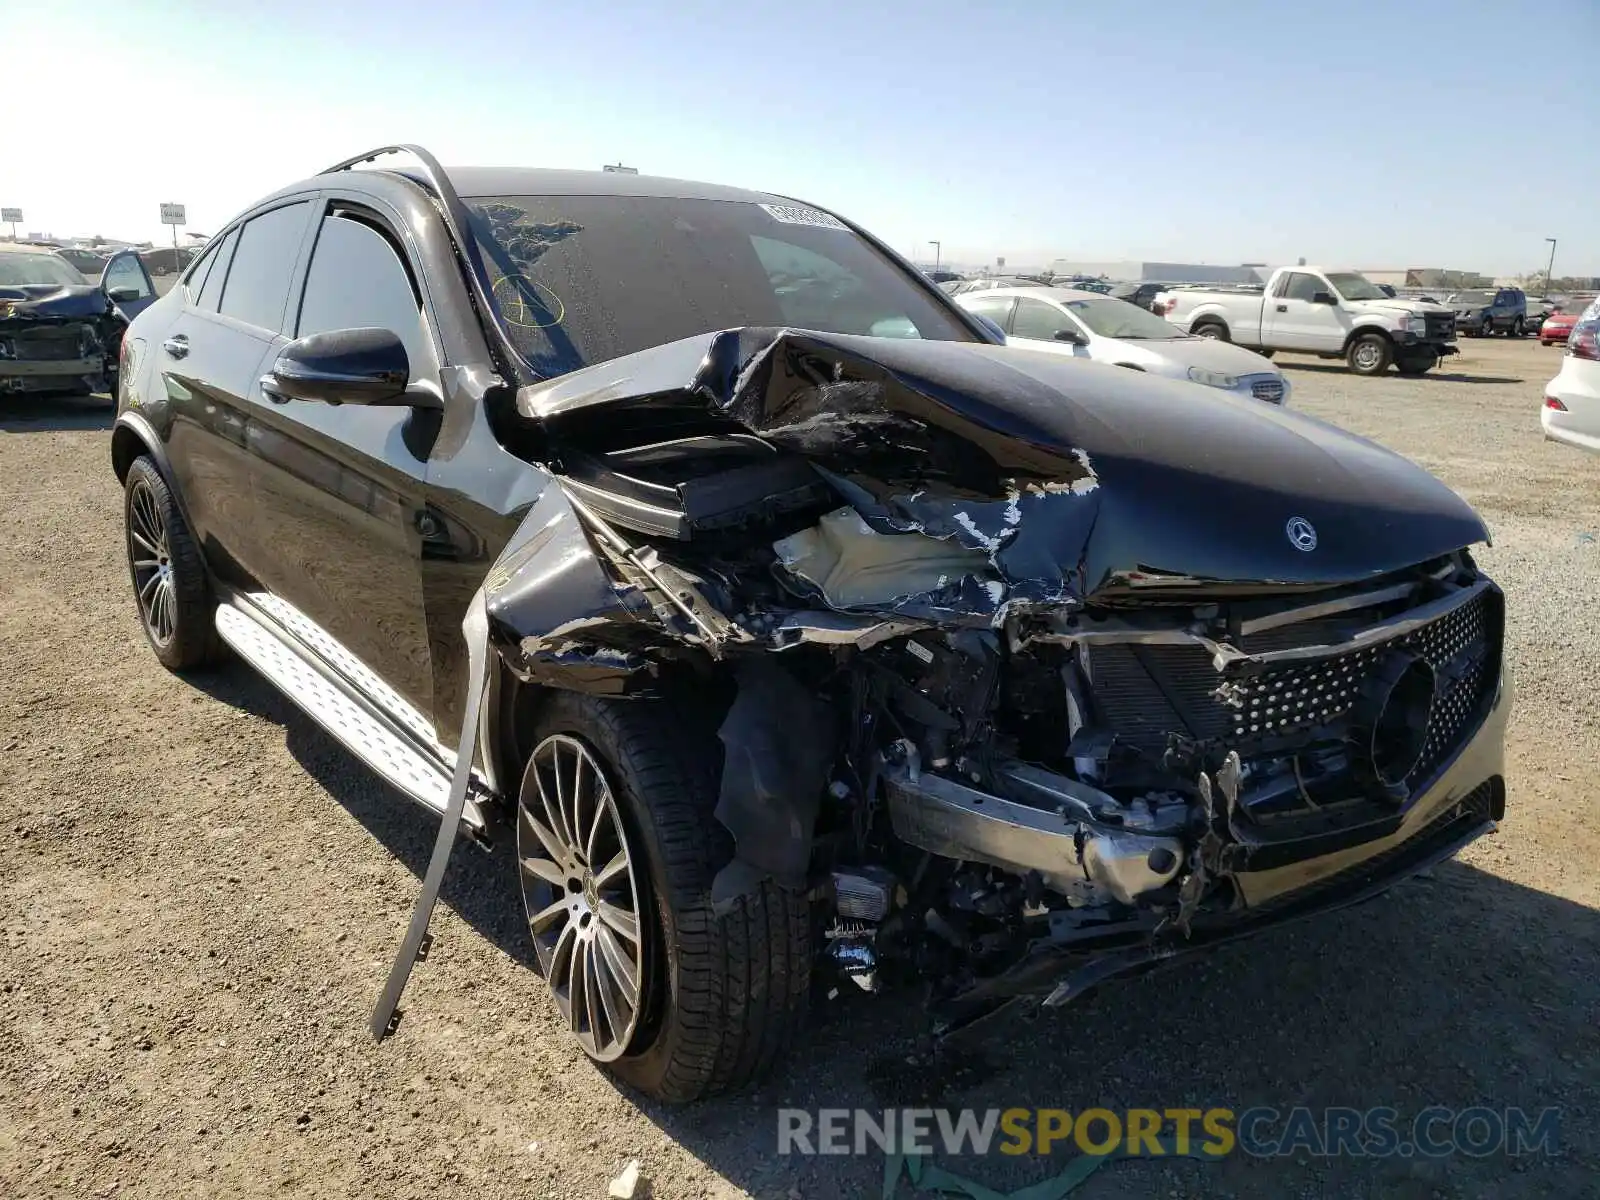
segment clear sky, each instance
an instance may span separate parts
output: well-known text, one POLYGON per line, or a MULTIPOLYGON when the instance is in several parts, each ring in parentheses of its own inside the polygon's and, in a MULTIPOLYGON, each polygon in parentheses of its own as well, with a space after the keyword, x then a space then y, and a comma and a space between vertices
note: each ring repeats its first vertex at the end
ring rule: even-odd
POLYGON ((600 0, 552 5, 533 0, 284 0, 261 4, 198 0, 0 0, 0 71, 7 114, 0 135, 0 203, 25 210, 25 230, 160 239, 159 201, 185 202, 191 227, 208 233, 258 196, 360 150, 391 141, 420 141, 447 163, 596 167, 620 160, 643 171, 774 190, 830 205, 920 258, 940 238, 946 260, 1041 265, 1053 257, 1339 263, 1364 267, 1448 266, 1504 274, 1543 268, 1551 235, 1559 239, 1555 273, 1600 273, 1600 0, 1340 0, 1336 3, 1257 0, 963 2, 600 0))

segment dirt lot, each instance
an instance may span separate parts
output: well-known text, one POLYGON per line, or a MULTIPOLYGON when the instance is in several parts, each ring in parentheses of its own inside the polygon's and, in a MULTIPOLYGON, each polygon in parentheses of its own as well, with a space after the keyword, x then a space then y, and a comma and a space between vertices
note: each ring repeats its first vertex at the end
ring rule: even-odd
MULTIPOLYGON (((1562 1106, 1559 1159, 1145 1161, 1109 1165, 1074 1195, 1097 1199, 1152 1196, 1481 1198, 1600 1195, 1600 779, 1593 767, 1600 744, 1600 461, 1541 440, 1536 411, 1559 352, 1500 340, 1470 342, 1446 372, 1419 381, 1358 379, 1314 360, 1290 361, 1296 407, 1378 439, 1435 471, 1482 510, 1497 542, 1480 557, 1507 589, 1517 697, 1510 747, 1510 811, 1500 834, 1370 906, 1280 931, 1148 979, 1114 984, 1057 1016, 996 1024, 969 1046, 933 1060, 917 1052, 911 1000, 846 996, 819 1011, 807 1050, 764 1091, 683 1111, 662 1110, 617 1091, 568 1041, 532 972, 508 853, 459 850, 399 1035, 375 1047, 365 1021, 405 922, 436 829, 242 666, 184 681, 160 671, 140 637, 122 555, 120 496, 108 464, 109 412, 103 403, 6 404, 0 415, 0 797, 8 833, 0 842, 0 1196, 592 1197, 634 1155, 662 1198, 878 1196, 880 1159, 775 1159, 776 1106, 1328 1106, 1562 1106)), ((1040 1162, 995 1161, 951 1167, 1011 1189, 1047 1174, 1040 1162)))

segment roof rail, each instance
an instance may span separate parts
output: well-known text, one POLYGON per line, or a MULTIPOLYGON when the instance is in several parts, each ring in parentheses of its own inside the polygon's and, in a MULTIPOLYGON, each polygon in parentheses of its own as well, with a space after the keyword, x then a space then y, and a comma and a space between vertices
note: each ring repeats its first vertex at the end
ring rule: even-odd
POLYGON ((390 154, 410 154, 421 164, 424 182, 437 196, 447 230, 468 267, 469 290, 486 330, 492 331, 493 339, 508 362, 515 362, 519 357, 496 318, 486 271, 476 239, 471 236, 467 209, 440 163, 429 151, 419 145, 402 143, 383 146, 342 161, 322 171, 318 175, 335 174, 390 154))

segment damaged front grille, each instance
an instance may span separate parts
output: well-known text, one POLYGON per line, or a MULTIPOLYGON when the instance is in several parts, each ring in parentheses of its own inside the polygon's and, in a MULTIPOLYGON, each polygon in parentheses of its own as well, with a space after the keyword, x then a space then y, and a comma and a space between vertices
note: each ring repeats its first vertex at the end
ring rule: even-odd
POLYGON ((1332 645, 1324 655, 1314 652, 1323 638, 1351 636, 1348 622, 1330 621, 1284 627, 1246 647, 1255 654, 1306 647, 1310 657, 1277 665, 1246 660, 1216 670, 1211 652, 1202 645, 1112 644, 1095 646, 1088 655, 1094 695, 1106 725, 1116 733, 1117 742, 1154 763, 1161 762, 1175 743, 1189 746, 1204 757, 1236 750, 1241 757, 1293 753, 1316 742, 1342 739, 1376 718, 1384 697, 1377 695, 1395 663, 1418 660, 1431 670, 1434 686, 1415 763, 1404 774, 1412 789, 1429 781, 1459 748, 1495 686, 1500 655, 1502 600, 1499 592, 1487 588, 1429 622, 1394 637, 1345 650, 1332 645))
POLYGON ((0 356, 22 361, 70 361, 93 354, 98 342, 79 325, 52 328, 39 328, 16 332, 0 340, 6 352, 0 356))

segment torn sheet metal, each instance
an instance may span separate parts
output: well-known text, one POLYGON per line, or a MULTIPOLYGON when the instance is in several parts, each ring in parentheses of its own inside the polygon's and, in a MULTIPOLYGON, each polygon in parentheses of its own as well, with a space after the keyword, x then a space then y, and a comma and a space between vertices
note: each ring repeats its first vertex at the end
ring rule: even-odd
POLYGON ((773 544, 780 564, 794 575, 816 586, 831 607, 845 609, 890 604, 919 594, 938 591, 966 577, 992 575, 988 555, 947 540, 916 533, 886 534, 874 530, 853 508, 844 507, 824 515, 818 524, 773 544))
POLYGON ((735 670, 736 696, 718 732, 725 751, 720 793, 714 816, 734 836, 735 857, 713 880, 712 901, 721 903, 746 893, 763 878, 771 878, 789 888, 804 888, 820 801, 834 758, 835 726, 826 704, 768 657, 742 659, 735 670))
POLYGON ((1298 413, 1199 392, 1192 385, 1087 362, 987 345, 748 328, 683 339, 521 390, 518 410, 579 445, 635 418, 661 421, 671 412, 725 420, 803 457, 853 489, 846 499, 880 532, 917 530, 990 553, 1012 599, 1045 603, 1084 598, 1136 576, 1329 587, 1358 582, 1488 539, 1486 528, 1469 506, 1439 481, 1378 445, 1298 413), (1285 529, 1296 518, 1318 530, 1316 550, 1299 550, 1285 529))

